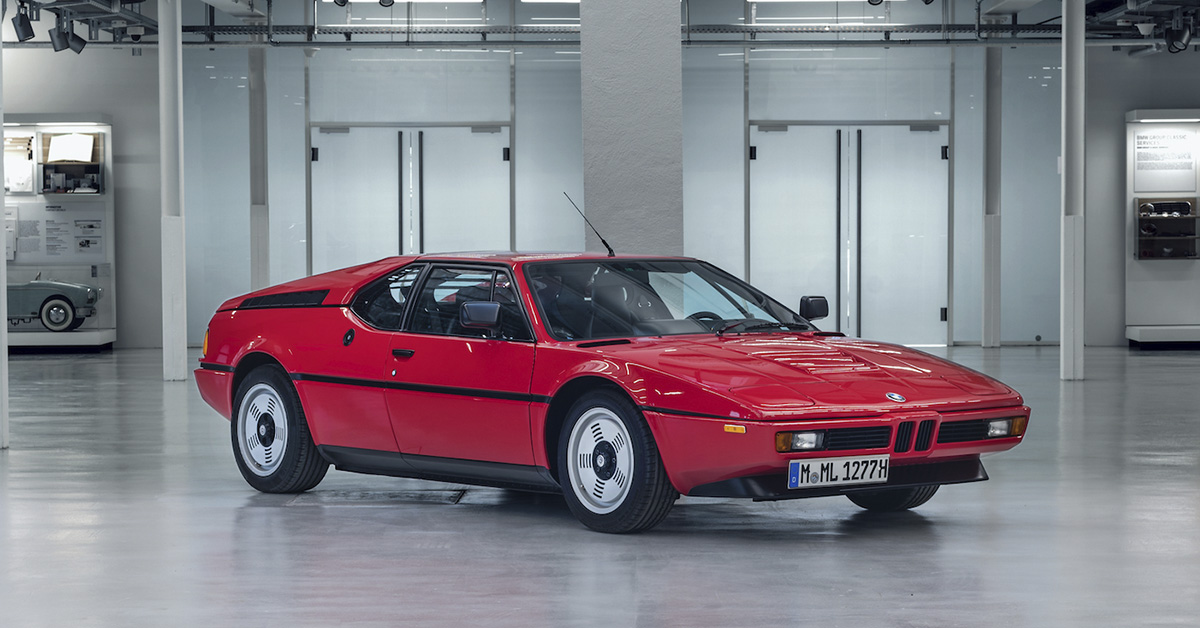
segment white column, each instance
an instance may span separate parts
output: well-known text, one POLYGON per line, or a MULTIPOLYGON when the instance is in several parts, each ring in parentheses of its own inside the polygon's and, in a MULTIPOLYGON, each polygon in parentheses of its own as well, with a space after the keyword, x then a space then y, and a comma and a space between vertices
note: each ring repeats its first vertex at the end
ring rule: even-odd
POLYGON ((983 230, 982 347, 999 347, 1001 342, 1001 238, 1002 76, 1002 48, 987 47, 985 60, 986 90, 984 156, 984 186, 985 190, 983 230))
POLYGON ((255 290, 268 286, 270 282, 269 227, 267 123, 265 48, 249 48, 248 79, 249 123, 250 211, 249 232, 250 238, 250 266, 251 288, 255 290))
MULTIPOLYGON (((584 189, 584 208, 592 222, 617 252, 656 254, 683 254, 682 133, 682 64, 680 40, 680 6, 678 0, 591 0, 580 3, 584 189)), ((586 248, 603 251, 599 241, 589 231, 586 248)))
POLYGON ((1063 0, 1062 97, 1062 210, 1060 356, 1060 377, 1064 380, 1084 380, 1083 347, 1084 326, 1085 142, 1085 0, 1063 0))
POLYGON ((183 380, 187 379, 186 265, 182 174, 183 170, 182 135, 182 48, 180 0, 158 0, 158 22, 160 149, 160 175, 162 218, 161 231, 163 380, 183 380))
MULTIPOLYGON (((9 347, 7 313, 7 295, 0 300, 0 450, 9 448, 9 387, 8 354, 9 347)), ((7 285, 7 266, 6 237, 0 237, 0 285, 7 285)), ((2 128, 3 116, 3 46, 0 40, 0 128, 2 128)), ((0 158, 0 181, 4 180, 3 162, 0 158)), ((4 193, 0 192, 0 198, 4 193)))

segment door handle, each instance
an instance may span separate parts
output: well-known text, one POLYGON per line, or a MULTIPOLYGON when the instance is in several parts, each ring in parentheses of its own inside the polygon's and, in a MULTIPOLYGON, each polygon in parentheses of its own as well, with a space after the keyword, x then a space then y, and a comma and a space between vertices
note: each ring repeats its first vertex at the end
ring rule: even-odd
POLYGON ((393 349, 392 353, 395 358, 406 358, 411 357, 415 354, 415 350, 407 349, 393 349))

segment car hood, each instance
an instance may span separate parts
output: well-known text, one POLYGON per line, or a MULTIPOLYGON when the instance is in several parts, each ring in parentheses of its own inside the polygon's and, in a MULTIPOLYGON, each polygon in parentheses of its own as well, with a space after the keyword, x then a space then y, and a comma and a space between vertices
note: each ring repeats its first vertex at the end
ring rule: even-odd
POLYGON ((794 414, 856 415, 887 412, 899 409, 970 409, 1022 405, 1020 394, 992 378, 962 366, 908 347, 821 334, 749 334, 738 336, 681 336, 650 351, 638 351, 636 342, 628 346, 647 367, 686 380, 752 408, 765 418, 794 414))

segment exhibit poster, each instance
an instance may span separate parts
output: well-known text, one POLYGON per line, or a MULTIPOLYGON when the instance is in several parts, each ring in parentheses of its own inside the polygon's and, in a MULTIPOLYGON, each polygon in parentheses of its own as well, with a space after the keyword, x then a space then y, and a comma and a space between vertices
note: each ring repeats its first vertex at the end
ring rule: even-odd
POLYGON ((1134 166, 1134 187, 1136 193, 1159 192, 1167 193, 1196 191, 1195 159, 1197 135, 1193 127, 1165 127, 1154 124, 1154 128, 1137 131, 1135 135, 1134 166))
POLYGON ((105 250, 106 243, 105 206, 102 202, 40 203, 19 203, 16 209, 15 224, 15 262, 19 264, 92 264, 106 261, 105 250))

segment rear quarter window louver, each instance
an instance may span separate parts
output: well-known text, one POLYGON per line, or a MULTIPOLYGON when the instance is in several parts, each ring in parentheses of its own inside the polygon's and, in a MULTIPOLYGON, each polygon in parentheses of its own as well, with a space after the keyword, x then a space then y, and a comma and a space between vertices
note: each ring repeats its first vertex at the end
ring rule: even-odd
POLYGON ((321 305, 329 291, 325 290, 314 291, 294 292, 251 297, 243 301, 238 308, 242 309, 283 308, 306 307, 312 307, 321 305))

